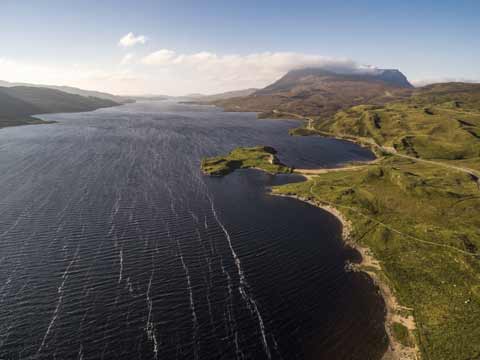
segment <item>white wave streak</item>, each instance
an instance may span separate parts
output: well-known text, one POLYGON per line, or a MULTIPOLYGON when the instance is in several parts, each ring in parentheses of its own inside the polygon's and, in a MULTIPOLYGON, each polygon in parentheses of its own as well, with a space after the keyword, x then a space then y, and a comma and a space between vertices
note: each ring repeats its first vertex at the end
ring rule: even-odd
POLYGON ((202 241, 202 237, 197 227, 195 230, 196 232, 198 241, 204 252, 204 256, 205 262, 207 266, 208 271, 208 275, 206 276, 205 276, 204 280, 206 288, 206 297, 208 309, 209 314, 212 327, 214 327, 214 321, 211 302, 210 297, 211 293, 211 289, 213 288, 212 280, 212 276, 213 272, 211 264, 211 259, 207 252, 207 251, 202 241))
POLYGON ((119 284, 122 280, 123 270, 123 247, 122 247, 119 252, 119 265, 120 267, 119 272, 119 277, 118 282, 119 284))
POLYGON ((44 347, 51 330, 57 318, 62 304, 64 292, 64 287, 66 282, 68 278, 70 269, 76 261, 79 249, 78 248, 74 256, 65 270, 62 275, 62 281, 57 291, 59 295, 57 302, 56 308, 55 309, 51 320, 45 333, 41 344, 37 351, 37 356, 44 347))
POLYGON ((198 320, 195 308, 195 304, 194 302, 192 285, 189 270, 185 263, 184 259, 178 239, 176 241, 177 245, 178 253, 182 266, 184 270, 187 283, 187 288, 189 295, 190 309, 191 309, 193 325, 193 335, 194 355, 194 359, 198 359, 198 354, 196 345, 198 328, 198 320))
MULTIPOLYGON (((194 359, 198 359, 198 352, 196 344, 197 340, 198 330, 198 318, 196 312, 194 300, 193 296, 193 292, 190 274, 188 267, 186 265, 181 249, 180 243, 178 239, 175 239, 177 247, 178 256, 180 259, 185 275, 187 282, 187 288, 189 295, 189 299, 190 307, 192 315, 192 323, 193 331, 192 336, 194 351, 194 359)), ((177 219, 178 215, 175 205, 174 200, 174 195, 170 187, 167 184, 166 187, 170 197, 170 207, 172 212, 177 219)), ((192 218, 198 222, 198 218, 190 211, 192 218)), ((167 222, 167 227, 168 237, 171 238, 170 230, 167 222)))
POLYGON ((8 291, 6 291, 10 285, 12 281, 12 278, 16 271, 16 268, 8 277, 6 281, 0 290, 0 294, 2 295, 0 303, 4 303, 3 302, 5 298, 8 294, 8 291))
POLYGON ((108 234, 109 236, 112 235, 112 234, 115 229, 115 219, 117 215, 120 208, 121 194, 118 190, 117 192, 117 196, 116 196, 110 216, 110 229, 108 234))
POLYGON ((24 217, 23 213, 22 215, 21 213, 16 219, 14 223, 6 230, 2 233, 0 234, 0 238, 2 238, 8 234, 11 231, 16 228, 16 227, 19 223, 24 217))
POLYGON ((83 355, 83 346, 84 345, 80 344, 79 351, 77 356, 78 360, 83 360, 84 356, 83 355))
MULTIPOLYGON (((204 277, 205 291, 205 298, 206 298, 210 324, 213 330, 216 331, 215 321, 212 308, 211 297, 211 292, 214 287, 212 280, 213 275, 212 262, 211 256, 203 241, 199 228, 200 224, 200 218, 197 216, 190 210, 191 215, 196 224, 195 232, 197 236, 198 242, 203 251, 203 257, 207 266, 208 272, 204 277)), ((212 249, 212 254, 214 253, 212 249)))
POLYGON ((224 275, 225 275, 227 280, 228 298, 229 301, 226 307, 227 314, 225 316, 226 321, 228 315, 228 320, 227 324, 229 325, 230 329, 226 329, 233 333, 234 337, 235 351, 236 356, 237 360, 240 354, 243 359, 243 355, 240 349, 238 341, 238 333, 237 329, 236 322, 232 314, 233 302, 233 288, 232 284, 231 277, 228 272, 225 268, 221 259, 221 268, 224 275), (232 326, 233 323, 233 328, 232 326))
POLYGON ((153 342, 154 347, 153 350, 154 355, 154 359, 158 359, 158 344, 155 332, 155 328, 154 324, 151 319, 153 305, 152 300, 150 297, 150 293, 154 272, 152 268, 152 272, 150 277, 146 295, 148 309, 148 313, 146 326, 145 331, 146 329, 148 339, 153 342))
POLYGON ((239 279, 239 285, 238 289, 242 297, 245 301, 251 313, 257 317, 263 345, 266 354, 269 359, 271 359, 271 353, 268 344, 265 331, 264 322, 259 310, 256 302, 252 296, 248 292, 249 286, 243 271, 240 260, 237 254, 234 249, 232 244, 230 235, 225 227, 221 221, 220 221, 216 212, 212 198, 207 194, 211 204, 212 213, 216 221, 224 233, 233 258, 236 266, 239 279))

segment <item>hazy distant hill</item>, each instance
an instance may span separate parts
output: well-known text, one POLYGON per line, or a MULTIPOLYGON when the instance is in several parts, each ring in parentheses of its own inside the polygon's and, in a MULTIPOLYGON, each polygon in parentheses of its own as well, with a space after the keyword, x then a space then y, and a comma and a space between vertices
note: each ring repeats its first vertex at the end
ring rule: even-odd
POLYGON ((198 104, 212 104, 218 101, 226 100, 234 98, 245 97, 251 95, 259 89, 250 88, 248 89, 238 90, 221 93, 208 95, 200 94, 189 94, 184 96, 176 97, 172 97, 172 99, 179 101, 183 103, 198 104))
POLYGON ((265 112, 278 111, 289 112, 304 115, 314 115, 324 117, 329 117, 339 110, 352 106, 366 103, 381 104, 396 98, 408 96, 412 91, 413 86, 409 83, 406 77, 398 70, 388 70, 378 69, 367 72, 348 73, 342 73, 316 68, 308 68, 291 71, 277 81, 263 89, 259 90, 248 96, 223 100, 215 100, 215 103, 231 111, 250 111, 265 112))
POLYGON ((145 101, 163 101, 169 99, 170 97, 166 95, 136 95, 134 96, 128 97, 134 100, 145 101))
POLYGON ((110 100, 71 94, 57 90, 52 89, 33 87, 17 86, 15 87, 0 87, 0 127, 37 123, 42 123, 42 121, 31 117, 36 114, 91 111, 100 108, 121 105, 118 103, 110 100))
POLYGON ((12 87, 19 86, 41 88, 45 88, 57 90, 67 93, 72 94, 79 95, 87 97, 94 97, 96 98, 110 100, 120 104, 127 103, 135 101, 128 97, 119 96, 97 91, 86 90, 68 86, 45 85, 22 83, 13 83, 5 81, 0 80, 0 87, 12 87))
POLYGON ((209 95, 203 95, 197 94, 189 95, 188 97, 204 102, 208 102, 222 100, 239 97, 243 97, 251 95, 258 91, 259 90, 254 88, 250 88, 248 89, 238 90, 221 93, 209 95))

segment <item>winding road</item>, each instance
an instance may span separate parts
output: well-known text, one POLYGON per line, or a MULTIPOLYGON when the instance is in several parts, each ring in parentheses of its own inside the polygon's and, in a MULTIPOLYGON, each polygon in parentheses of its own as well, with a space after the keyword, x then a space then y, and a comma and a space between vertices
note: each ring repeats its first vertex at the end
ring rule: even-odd
MULTIPOLYGON (((469 168, 452 165, 446 163, 414 157, 404 154, 398 153, 395 148, 380 145, 371 138, 356 137, 349 135, 340 135, 328 132, 321 131, 322 135, 330 136, 344 140, 356 142, 362 144, 366 143, 380 151, 380 152, 408 159, 414 161, 443 167, 451 170, 458 171, 469 174, 476 183, 480 191, 480 172, 469 168)), ((353 166, 340 168, 308 169, 295 169, 295 172, 307 175, 312 175, 323 174, 329 172, 341 171, 358 170, 364 167, 360 165, 361 166, 353 166)), ((276 110, 273 110, 273 113, 291 116, 295 118, 305 120, 307 121, 306 128, 310 130, 315 130, 313 127, 313 118, 293 113, 276 110)))

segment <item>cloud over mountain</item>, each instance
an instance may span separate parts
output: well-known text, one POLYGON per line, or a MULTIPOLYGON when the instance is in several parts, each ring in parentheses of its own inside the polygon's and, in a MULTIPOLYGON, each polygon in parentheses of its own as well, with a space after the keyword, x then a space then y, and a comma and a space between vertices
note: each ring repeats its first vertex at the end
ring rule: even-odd
POLYGON ((171 50, 165 49, 161 49, 146 56, 142 59, 142 63, 149 65, 159 65, 164 66, 168 65, 172 63, 171 60, 175 58, 176 56, 175 52, 171 50))
POLYGON ((375 71, 373 67, 365 66, 359 64, 349 59, 341 58, 334 58, 316 55, 312 55, 290 52, 270 52, 256 53, 245 55, 220 55, 206 51, 190 54, 177 54, 174 50, 162 49, 146 56, 142 59, 142 63, 149 65, 166 66, 185 66, 201 70, 210 70, 216 72, 236 72, 238 71, 263 74, 281 73, 298 68, 309 67, 320 67, 344 73, 357 72, 364 72, 375 71))
POLYGON ((181 81, 181 77, 189 77, 193 83, 199 83, 211 87, 202 91, 224 91, 242 88, 257 87, 262 87, 276 80, 290 70, 307 67, 319 67, 342 73, 356 73, 375 72, 377 68, 362 65, 350 59, 329 57, 291 52, 267 52, 242 55, 231 54, 223 55, 205 51, 189 54, 181 54, 169 49, 161 49, 143 57, 140 63, 151 69, 161 69, 164 73, 177 74, 177 81, 181 81))

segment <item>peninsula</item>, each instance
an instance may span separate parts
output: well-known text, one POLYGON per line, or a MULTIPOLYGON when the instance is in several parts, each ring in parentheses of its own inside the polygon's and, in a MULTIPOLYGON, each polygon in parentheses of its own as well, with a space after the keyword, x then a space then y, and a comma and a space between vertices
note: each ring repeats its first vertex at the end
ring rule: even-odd
POLYGON ((228 174, 236 169, 247 168, 256 168, 273 174, 282 173, 290 173, 294 170, 281 163, 276 156, 276 150, 268 146, 258 146, 254 147, 237 148, 232 151, 226 156, 222 157, 222 156, 203 159, 201 165, 202 170, 205 174, 215 176, 222 176, 228 174))

